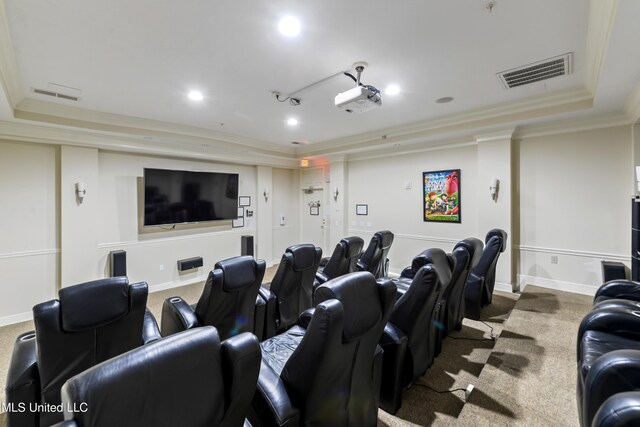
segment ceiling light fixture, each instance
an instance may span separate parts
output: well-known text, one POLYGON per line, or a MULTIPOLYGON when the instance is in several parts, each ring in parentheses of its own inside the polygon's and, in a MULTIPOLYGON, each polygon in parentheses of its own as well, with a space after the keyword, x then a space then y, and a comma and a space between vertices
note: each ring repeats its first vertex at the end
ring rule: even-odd
POLYGON ((279 21, 278 28, 280 33, 288 37, 295 37, 300 33, 301 27, 300 21, 296 18, 289 15, 284 17, 279 21))
POLYGON ((298 124, 298 120, 294 118, 290 118, 287 120, 287 124, 291 126, 296 126, 298 124))
POLYGON ((188 93, 189 100, 190 99, 194 101, 202 101, 204 97, 202 93, 198 91, 193 90, 188 93))
POLYGON ((396 84, 389 84, 385 90, 385 94, 393 96, 399 94, 400 90, 400 87, 396 84))

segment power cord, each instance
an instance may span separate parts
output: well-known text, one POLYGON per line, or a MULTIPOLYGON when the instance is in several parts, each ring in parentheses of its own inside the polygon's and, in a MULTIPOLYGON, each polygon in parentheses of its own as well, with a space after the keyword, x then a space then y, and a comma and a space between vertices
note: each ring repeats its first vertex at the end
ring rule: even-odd
POLYGON ((459 388, 444 390, 438 390, 432 387, 425 384, 418 383, 414 383, 414 385, 426 388, 430 390, 440 394, 457 392, 458 391, 465 391, 466 393, 467 389, 465 388, 459 388))
POLYGON ((450 338, 459 340, 480 341, 495 341, 497 337, 494 334, 494 328, 490 325, 484 321, 480 320, 479 321, 490 329, 489 334, 490 332, 490 338, 475 338, 461 337, 457 337, 450 335, 447 337, 450 338))

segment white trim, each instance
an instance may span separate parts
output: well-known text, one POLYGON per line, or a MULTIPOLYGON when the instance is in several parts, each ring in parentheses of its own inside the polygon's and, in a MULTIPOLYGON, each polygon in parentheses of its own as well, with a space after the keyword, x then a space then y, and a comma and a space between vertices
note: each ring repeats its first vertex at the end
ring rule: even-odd
POLYGON ((625 108, 625 113, 632 123, 636 123, 640 118, 640 82, 638 82, 633 90, 626 103, 625 108))
POLYGON ((593 258, 620 261, 631 261, 631 255, 625 255, 601 253, 585 251, 571 250, 567 249, 549 248, 533 246, 522 245, 515 247, 518 249, 525 252, 544 253, 556 254, 580 257, 593 258))
POLYGON ((61 249, 55 248, 53 249, 47 249, 27 251, 8 253, 0 254, 0 259, 5 259, 25 257, 38 256, 54 254, 59 254, 61 249))
POLYGON ((515 292, 511 284, 507 283, 501 282, 496 281, 494 285, 494 291, 500 291, 508 293, 513 293, 515 292))
POLYGON ((0 326, 4 326, 22 322, 32 320, 34 314, 30 311, 26 312, 0 317, 0 326))
MULTIPOLYGON (((419 235, 409 234, 394 233, 394 238, 410 240, 426 241, 444 243, 451 243, 455 244, 464 239, 462 238, 458 239, 419 235)), ((356 233, 357 234, 369 234, 373 235, 376 231, 365 230, 353 228, 348 228, 348 234, 356 233)))
POLYGON ((202 239, 221 236, 243 234, 255 234, 255 229, 248 229, 238 228, 240 229, 218 231, 188 235, 175 236, 144 240, 133 241, 113 242, 98 244, 98 249, 104 249, 117 247, 136 246, 150 244, 173 242, 177 241, 186 240, 202 239))
POLYGON ((606 128, 628 125, 633 123, 627 115, 619 113, 612 114, 600 115, 593 117, 580 118, 575 120, 565 120, 548 123, 533 125, 519 126, 513 136, 513 139, 520 140, 529 138, 533 138, 577 132, 606 128))
POLYGON ((551 289, 593 296, 598 288, 597 286, 588 285, 570 282, 556 280, 532 276, 518 274, 517 277, 518 285, 521 292, 525 289, 527 285, 533 285, 551 289))
POLYGON ((515 127, 511 127, 509 128, 494 132, 475 135, 475 138, 478 143, 493 141, 498 140, 504 140, 506 139, 511 140, 513 134, 515 130, 515 127))
POLYGON ((585 80, 587 90, 594 96, 596 95, 601 70, 609 43, 618 4, 618 0, 591 0, 589 10, 588 27, 586 41, 586 48, 584 58, 585 80))
MULTIPOLYGON (((453 142, 447 140, 437 141, 438 145, 432 146, 423 146, 420 148, 402 150, 402 148, 419 147, 424 144, 432 142, 430 141, 422 141, 422 143, 414 144, 408 144, 397 147, 392 146, 388 147, 376 147, 388 151, 378 152, 374 154, 367 155, 367 153, 371 153, 375 150, 361 150, 362 155, 352 154, 349 158, 349 162, 368 160, 372 159, 393 157, 425 152, 448 150, 478 145, 476 141, 469 141, 469 138, 458 139, 452 140, 453 142)), ((357 150, 353 150, 354 154, 357 150)))
POLYGON ((281 226, 277 225, 279 226, 272 226, 272 229, 275 230, 283 230, 298 229, 298 226, 294 225, 289 225, 281 226))
POLYGON ((4 1, 0 1, 0 85, 3 89, 11 110, 12 114, 15 108, 23 98, 19 74, 17 70, 17 65, 12 39, 4 5, 4 1))

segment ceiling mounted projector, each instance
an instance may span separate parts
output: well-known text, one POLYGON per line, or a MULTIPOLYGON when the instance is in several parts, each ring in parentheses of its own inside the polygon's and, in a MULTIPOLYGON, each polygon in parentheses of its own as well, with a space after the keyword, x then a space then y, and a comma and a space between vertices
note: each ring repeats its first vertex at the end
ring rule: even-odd
POLYGON ((378 89, 369 85, 363 85, 360 81, 361 74, 364 69, 364 65, 361 63, 356 65, 357 78, 346 72, 344 74, 352 78, 356 83, 356 87, 338 94, 335 98, 335 106, 340 108, 350 113, 359 113, 367 111, 377 107, 381 106, 381 95, 378 89))

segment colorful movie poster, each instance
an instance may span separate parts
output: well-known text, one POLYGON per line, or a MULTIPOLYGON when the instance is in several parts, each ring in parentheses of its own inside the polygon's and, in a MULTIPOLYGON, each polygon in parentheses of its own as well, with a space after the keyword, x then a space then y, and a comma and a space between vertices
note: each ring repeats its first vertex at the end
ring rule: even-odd
POLYGON ((423 172, 423 182, 424 196, 423 200, 424 212, 423 220, 426 221, 461 223, 461 217, 460 178, 460 169, 423 172))

